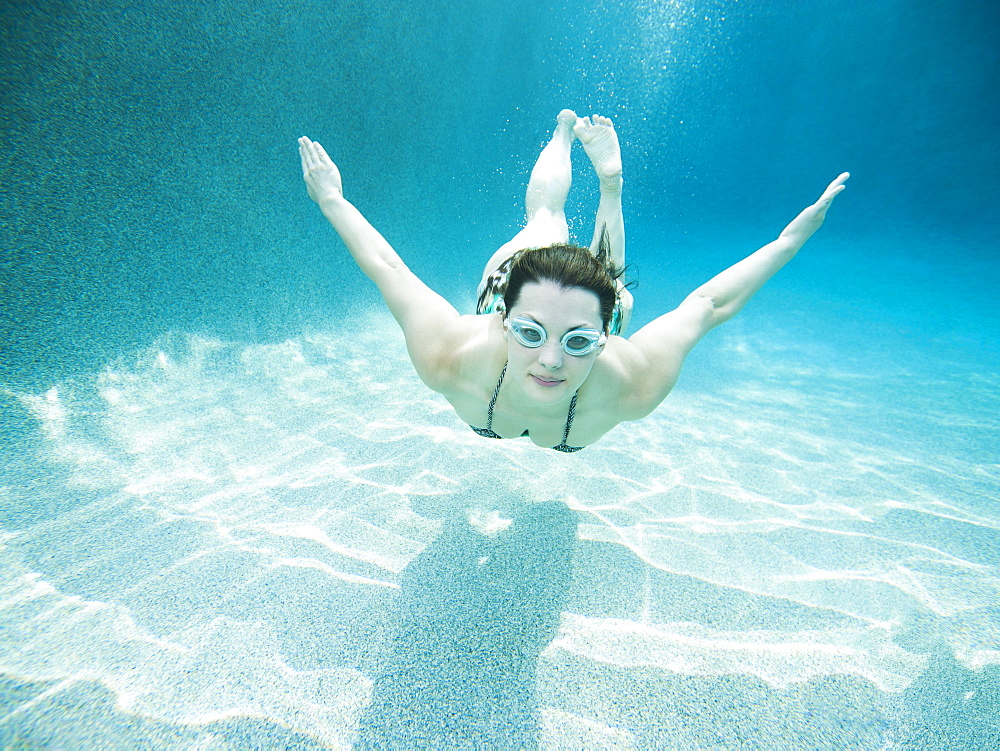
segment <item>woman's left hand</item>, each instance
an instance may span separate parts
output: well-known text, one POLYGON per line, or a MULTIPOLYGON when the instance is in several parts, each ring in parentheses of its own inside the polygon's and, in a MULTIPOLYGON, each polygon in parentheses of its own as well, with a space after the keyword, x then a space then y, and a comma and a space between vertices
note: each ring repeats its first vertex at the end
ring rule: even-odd
POLYGON ((803 210, 781 233, 781 238, 789 240, 797 245, 796 251, 823 223, 828 209, 836 196, 840 194, 845 188, 844 184, 851 175, 845 171, 830 183, 817 202, 803 210))

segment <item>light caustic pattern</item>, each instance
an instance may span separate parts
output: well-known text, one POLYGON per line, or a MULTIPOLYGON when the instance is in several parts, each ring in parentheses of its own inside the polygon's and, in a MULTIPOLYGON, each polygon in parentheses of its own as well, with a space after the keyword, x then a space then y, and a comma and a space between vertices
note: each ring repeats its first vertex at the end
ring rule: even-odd
MULTIPOLYGON (((999 526, 996 470, 973 449, 961 456, 940 450, 941 439, 994 435, 993 419, 952 413, 903 397, 889 403, 878 394, 877 379, 828 369, 785 366, 773 351, 760 363, 758 342, 720 337, 724 357, 748 377, 703 393, 683 385, 654 416, 620 428, 580 455, 561 455, 521 441, 485 441, 469 431, 413 374, 391 320, 377 315, 351 339, 315 332, 275 345, 240 346, 192 336, 174 336, 133 364, 109 368, 91 383, 60 384, 45 393, 18 395, 37 419, 51 471, 28 490, 15 473, 7 476, 3 502, 23 512, 38 498, 61 499, 58 512, 22 513, 0 541, 0 672, 15 680, 41 683, 45 690, 7 705, 1 728, 88 684, 102 687, 123 713, 194 729, 228 718, 253 718, 293 729, 330 747, 348 747, 373 689, 366 656, 382 647, 384 614, 399 590, 401 572, 440 533, 442 520, 473 509, 503 516, 530 501, 563 500, 579 520, 574 580, 559 634, 541 657, 538 686, 547 745, 625 747, 637 743, 624 722, 567 690, 603 670, 684 677, 752 679, 777 691, 833 675, 890 696, 906 689, 927 669, 929 656, 918 645, 944 644, 967 669, 1000 663, 1000 577, 989 545, 999 526)), ((996 393, 989 380, 979 382, 980 394, 996 393)))

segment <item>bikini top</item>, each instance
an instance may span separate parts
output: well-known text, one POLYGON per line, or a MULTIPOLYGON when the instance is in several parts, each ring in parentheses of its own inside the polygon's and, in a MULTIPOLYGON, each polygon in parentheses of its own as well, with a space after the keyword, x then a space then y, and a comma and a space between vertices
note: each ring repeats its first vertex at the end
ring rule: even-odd
MULTIPOLYGON (((484 429, 469 425, 471 429, 479 435, 487 438, 500 439, 503 438, 492 430, 493 409, 506 373, 507 364, 505 364, 489 404, 487 425, 484 429)), ((578 394, 574 393, 569 409, 564 431, 562 442, 551 449, 566 453, 577 452, 586 446, 572 447, 566 443, 575 415, 575 408, 578 394)), ((526 429, 520 436, 525 437, 530 434, 526 429)))

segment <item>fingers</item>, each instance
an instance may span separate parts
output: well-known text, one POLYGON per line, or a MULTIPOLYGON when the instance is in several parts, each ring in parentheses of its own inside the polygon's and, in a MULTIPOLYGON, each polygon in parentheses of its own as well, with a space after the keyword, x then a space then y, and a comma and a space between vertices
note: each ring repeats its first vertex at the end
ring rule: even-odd
POLYGON ((300 157, 304 176, 308 175, 309 171, 315 167, 314 143, 304 136, 298 139, 300 157))
POLYGON ((840 192, 845 186, 844 184, 849 177, 851 173, 845 172, 839 175, 835 180, 830 183, 825 192, 829 192, 833 190, 840 192))
POLYGON ((846 188, 845 184, 851 173, 845 172, 839 175, 835 180, 831 182, 824 192, 818 202, 828 204, 846 188))
POLYGON ((312 152, 314 149, 315 144, 307 137, 303 136, 298 139, 299 149, 300 154, 304 156, 312 152))
POLYGON ((332 161, 320 143, 312 141, 307 137, 303 136, 298 139, 299 151, 304 175, 309 173, 309 171, 324 167, 329 167, 333 166, 332 161))
POLYGON ((304 170, 307 166, 310 168, 323 167, 333 167, 333 161, 322 145, 319 141, 310 141, 306 136, 302 136, 299 140, 299 154, 302 158, 302 166, 304 170))
POLYGON ((326 167, 332 167, 333 163, 332 160, 319 142, 313 142, 316 156, 320 165, 326 167))
POLYGON ((844 183, 846 183, 848 178, 851 176, 851 172, 841 172, 837 177, 837 179, 832 182, 827 189, 835 188, 839 186, 844 188, 844 183))

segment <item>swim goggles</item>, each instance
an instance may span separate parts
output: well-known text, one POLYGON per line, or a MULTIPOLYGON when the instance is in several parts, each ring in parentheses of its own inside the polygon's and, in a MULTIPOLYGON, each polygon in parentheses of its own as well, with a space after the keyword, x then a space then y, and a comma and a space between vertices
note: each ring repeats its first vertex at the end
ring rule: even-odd
MULTIPOLYGON (((569 355, 579 357, 589 354, 606 342, 607 338, 605 334, 594 329, 582 328, 569 331, 560 339, 560 347, 569 355)), ((516 340, 523 346, 530 348, 537 348, 543 345, 547 339, 547 333, 544 327, 533 321, 523 318, 512 318, 504 321, 504 327, 511 332, 516 340)))

